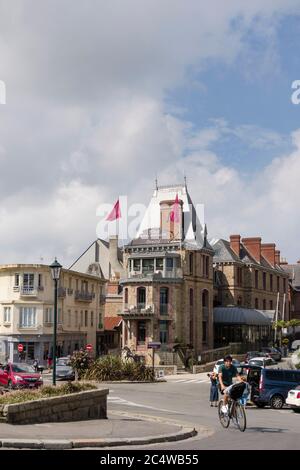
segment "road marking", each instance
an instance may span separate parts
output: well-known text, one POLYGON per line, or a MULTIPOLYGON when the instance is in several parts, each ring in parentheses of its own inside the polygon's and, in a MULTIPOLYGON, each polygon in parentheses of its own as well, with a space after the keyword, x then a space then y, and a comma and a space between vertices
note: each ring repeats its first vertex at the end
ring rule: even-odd
POLYGON ((182 383, 180 384, 187 383, 210 383, 210 381, 205 379, 206 380, 192 379, 182 379, 178 380, 174 379, 176 380, 167 380, 167 383, 182 383))
POLYGON ((117 404, 135 407, 137 407, 149 409, 157 411, 161 411, 170 413, 175 414, 179 414, 181 415, 182 413, 177 411, 159 408, 158 408, 151 406, 141 404, 126 400, 120 397, 112 397, 108 396, 107 399, 109 401, 113 404, 117 404))

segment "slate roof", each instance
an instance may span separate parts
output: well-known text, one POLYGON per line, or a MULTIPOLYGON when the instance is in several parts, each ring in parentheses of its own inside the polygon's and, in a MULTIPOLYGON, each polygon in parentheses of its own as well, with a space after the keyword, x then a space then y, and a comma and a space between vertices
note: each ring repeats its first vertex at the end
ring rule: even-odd
POLYGON ((216 307, 213 311, 214 323, 217 324, 233 324, 231 325, 239 324, 243 325, 270 326, 274 316, 275 311, 264 311, 253 309, 249 309, 238 307, 216 307))
POLYGON ((290 281, 292 286, 295 290, 300 291, 300 263, 296 263, 298 264, 292 264, 282 265, 283 270, 286 272, 290 275, 290 281))

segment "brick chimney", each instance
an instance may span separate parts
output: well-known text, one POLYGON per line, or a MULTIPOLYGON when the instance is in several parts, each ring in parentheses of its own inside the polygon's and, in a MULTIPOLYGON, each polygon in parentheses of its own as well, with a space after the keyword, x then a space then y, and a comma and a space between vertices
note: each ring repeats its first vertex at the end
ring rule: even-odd
POLYGON ((279 267, 280 263, 280 250, 275 250, 275 261, 276 265, 278 265, 279 267))
POLYGON ((275 265, 275 244, 273 243, 263 243, 265 244, 261 244, 261 253, 264 258, 274 267, 275 265))
POLYGON ((259 237, 252 237, 250 238, 244 238, 243 237, 242 242, 247 250, 250 254, 256 261, 260 263, 261 253, 261 238, 259 237))
POLYGON ((239 258, 240 256, 240 242, 241 236, 239 235, 230 235, 230 247, 239 258))

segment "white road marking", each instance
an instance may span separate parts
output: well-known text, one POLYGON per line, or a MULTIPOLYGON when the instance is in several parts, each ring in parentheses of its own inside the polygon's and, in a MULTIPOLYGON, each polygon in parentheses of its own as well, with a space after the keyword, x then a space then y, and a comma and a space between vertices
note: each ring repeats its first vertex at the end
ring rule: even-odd
POLYGON ((170 413, 175 414, 182 414, 182 413, 177 411, 165 409, 158 408, 151 406, 140 404, 126 400, 120 397, 111 397, 109 396, 107 397, 108 401, 112 402, 112 404, 117 404, 135 407, 137 407, 149 409, 157 411, 161 411, 170 413))

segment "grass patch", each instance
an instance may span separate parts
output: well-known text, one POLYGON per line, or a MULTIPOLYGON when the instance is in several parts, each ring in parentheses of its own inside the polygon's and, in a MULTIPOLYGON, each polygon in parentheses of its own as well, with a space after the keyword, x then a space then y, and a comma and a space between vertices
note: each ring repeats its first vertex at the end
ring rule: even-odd
POLYGON ((0 396, 0 405, 12 404, 35 400, 42 398, 46 398, 58 396, 75 393, 83 391, 97 389, 95 385, 87 383, 69 382, 56 387, 49 385, 43 386, 35 390, 31 390, 25 389, 8 392, 0 396))

